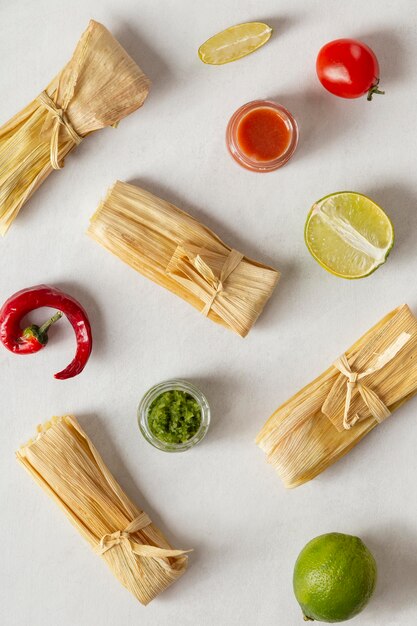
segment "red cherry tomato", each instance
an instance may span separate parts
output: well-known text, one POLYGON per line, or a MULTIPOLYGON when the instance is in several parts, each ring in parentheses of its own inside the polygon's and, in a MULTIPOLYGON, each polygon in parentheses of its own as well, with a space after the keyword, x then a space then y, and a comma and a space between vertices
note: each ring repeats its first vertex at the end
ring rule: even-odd
POLYGON ((337 96, 344 98, 356 98, 368 94, 367 99, 371 100, 374 93, 383 94, 378 88, 379 82, 379 65, 376 57, 372 50, 362 42, 351 39, 339 39, 330 42, 323 46, 319 52, 316 63, 316 69, 319 80, 328 91, 337 96))

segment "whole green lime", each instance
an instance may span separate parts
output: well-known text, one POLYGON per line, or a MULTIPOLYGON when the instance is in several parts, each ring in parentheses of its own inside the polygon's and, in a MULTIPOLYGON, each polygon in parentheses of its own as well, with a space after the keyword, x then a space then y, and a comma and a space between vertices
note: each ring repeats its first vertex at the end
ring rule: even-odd
POLYGON ((339 622, 351 619, 364 609, 375 589, 377 574, 376 562, 373 556, 359 537, 338 533, 329 533, 317 537, 310 541, 302 550, 295 564, 293 580, 294 593, 301 607, 306 621, 311 620, 326 622, 339 622))

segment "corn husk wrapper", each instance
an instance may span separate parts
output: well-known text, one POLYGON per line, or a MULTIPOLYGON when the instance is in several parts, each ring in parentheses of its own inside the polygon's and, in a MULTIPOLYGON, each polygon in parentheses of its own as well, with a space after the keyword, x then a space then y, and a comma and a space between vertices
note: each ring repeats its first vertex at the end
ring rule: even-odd
POLYGON ((184 299, 209 318, 244 337, 258 318, 277 283, 280 275, 277 270, 252 260, 227 246, 210 230, 186 213, 169 203, 138 187, 118 181, 112 187, 92 218, 88 232, 91 237, 140 273, 184 299))
POLYGON ((361 338, 331 367, 275 411, 258 435, 256 442, 266 454, 267 460, 276 469, 286 488, 292 488, 309 481, 335 462, 352 448, 370 431, 417 392, 417 321, 406 304, 391 312, 361 338))
POLYGON ((70 61, 46 89, 42 97, 48 103, 48 96, 61 114, 54 114, 38 97, 0 129, 0 234, 5 234, 23 205, 53 170, 62 167, 64 157, 87 135, 106 126, 116 126, 120 120, 131 113, 142 105, 149 91, 150 82, 139 67, 104 26, 92 20, 82 36, 70 61))
POLYGON ((173 550, 163 534, 156 528, 147 515, 130 500, 107 468, 95 447, 73 416, 55 418, 39 428, 37 436, 17 452, 17 457, 37 482, 59 505, 73 524, 97 553, 101 555, 117 578, 143 605, 148 603, 184 573, 187 565, 187 557, 184 551, 173 550))

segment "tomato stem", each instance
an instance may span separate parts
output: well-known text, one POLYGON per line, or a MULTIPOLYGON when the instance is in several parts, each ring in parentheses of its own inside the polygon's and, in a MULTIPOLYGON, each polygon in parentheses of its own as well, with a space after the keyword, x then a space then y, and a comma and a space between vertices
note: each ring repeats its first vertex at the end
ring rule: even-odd
POLYGON ((385 91, 379 89, 379 79, 377 79, 376 83, 370 88, 368 92, 367 99, 369 101, 371 101, 374 94, 379 94, 384 95, 385 93, 385 91))

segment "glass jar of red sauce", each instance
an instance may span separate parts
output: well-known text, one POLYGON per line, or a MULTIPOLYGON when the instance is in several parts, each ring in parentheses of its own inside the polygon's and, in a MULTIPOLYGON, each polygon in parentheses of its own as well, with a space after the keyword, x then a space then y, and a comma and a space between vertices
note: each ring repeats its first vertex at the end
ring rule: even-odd
POLYGON ((266 172, 275 170, 287 163, 295 151, 298 141, 298 127, 296 121, 289 111, 282 106, 272 101, 262 100, 257 100, 248 103, 239 108, 231 118, 227 127, 226 136, 227 146, 233 158, 242 166, 250 170, 260 172, 266 172))

